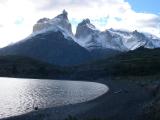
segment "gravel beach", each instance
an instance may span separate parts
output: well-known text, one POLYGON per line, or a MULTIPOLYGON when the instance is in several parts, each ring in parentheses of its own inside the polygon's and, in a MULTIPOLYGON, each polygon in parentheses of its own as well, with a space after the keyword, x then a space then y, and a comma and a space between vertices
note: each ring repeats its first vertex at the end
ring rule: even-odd
POLYGON ((147 91, 141 87, 137 85, 132 82, 124 81, 103 80, 99 80, 97 81, 93 81, 105 84, 111 89, 107 93, 96 99, 86 102, 72 105, 68 105, 59 107, 45 109, 41 109, 26 114, 3 119, 4 120, 63 120, 69 116, 70 115, 74 116, 79 119, 83 119, 98 118, 108 120, 136 120, 143 111, 143 106, 144 108, 145 103, 151 99, 151 97, 147 91))

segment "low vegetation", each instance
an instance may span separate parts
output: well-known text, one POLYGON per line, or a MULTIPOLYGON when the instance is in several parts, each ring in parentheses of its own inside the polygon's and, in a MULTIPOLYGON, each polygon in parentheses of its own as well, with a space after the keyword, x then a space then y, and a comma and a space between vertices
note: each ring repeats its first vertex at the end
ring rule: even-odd
MULTIPOLYGON (((72 67, 61 67, 35 60, 31 58, 16 56, 1 56, 0 59, 0 76, 9 77, 41 78, 56 79, 61 79, 88 80, 92 80, 105 79, 109 77, 116 80, 129 80, 134 81, 141 85, 146 87, 151 86, 152 89, 152 83, 158 84, 156 85, 160 84, 159 80, 160 78, 160 49, 158 49, 150 50, 142 48, 137 49, 137 50, 126 53, 120 54, 122 55, 117 55, 116 57, 108 58, 83 65, 76 66, 72 67)), ((150 102, 145 105, 148 106, 144 108, 144 114, 142 118, 144 118, 141 120, 160 120, 160 94, 159 89, 158 91, 156 87, 156 92, 154 97, 153 98, 150 102)), ((71 116, 65 119, 66 120, 79 120, 76 118, 71 116)), ((91 120, 100 120, 98 119, 88 119, 91 120)), ((151 92, 155 90, 154 89, 152 90, 151 88, 151 92)))
POLYGON ((127 77, 132 76, 136 77, 155 76, 159 76, 160 74, 160 49, 148 50, 150 49, 139 48, 137 50, 121 54, 114 57, 101 60, 93 62, 92 63, 79 66, 73 68, 73 71, 75 78, 86 79, 99 79, 100 77, 103 78, 107 78, 108 76, 113 78, 118 77, 127 77))
POLYGON ((61 76, 65 76, 66 72, 62 67, 56 66, 43 62, 35 60, 31 58, 19 56, 0 56, 0 76, 3 77, 13 77, 30 78, 60 78, 60 74, 61 76))

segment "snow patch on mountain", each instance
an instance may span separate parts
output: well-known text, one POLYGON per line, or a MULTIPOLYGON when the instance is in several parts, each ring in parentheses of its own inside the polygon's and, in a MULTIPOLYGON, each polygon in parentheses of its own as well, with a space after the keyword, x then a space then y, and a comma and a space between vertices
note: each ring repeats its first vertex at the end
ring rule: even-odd
POLYGON ((160 47, 160 38, 157 37, 150 34, 147 34, 141 33, 136 30, 132 32, 128 31, 120 30, 109 29, 105 31, 101 31, 96 29, 96 27, 92 24, 91 23, 89 19, 85 19, 79 24, 78 25, 76 33, 76 42, 80 44, 82 46, 90 50, 91 49, 95 49, 99 48, 106 49, 111 49, 121 51, 125 51, 134 50, 142 46, 146 47, 147 48, 155 48, 160 47))
POLYGON ((58 31, 62 32, 65 37, 66 38, 70 37, 74 37, 72 31, 71 25, 68 19, 68 13, 64 10, 62 14, 59 15, 52 19, 47 18, 43 18, 37 21, 37 22, 33 27, 33 34, 32 32, 31 36, 34 36, 38 34, 44 33, 48 31, 53 31, 57 32, 58 31))
POLYGON ((62 33, 66 39, 68 39, 72 38, 72 40, 73 40, 83 47, 89 50, 89 51, 95 49, 111 49, 121 51, 125 51, 134 50, 142 46, 152 49, 155 48, 160 47, 160 38, 157 37, 147 33, 141 33, 136 30, 132 32, 130 31, 122 30, 118 30, 110 29, 103 31, 98 30, 91 22, 88 18, 83 20, 82 22, 78 24, 75 36, 73 35, 72 31, 71 24, 68 19, 68 13, 64 10, 61 14, 52 19, 47 18, 43 18, 37 21, 33 28, 33 33, 28 37, 32 37, 38 34, 47 33, 45 32, 53 31, 57 32, 58 31, 62 32, 62 33))
POLYGON ((125 51, 134 50, 142 46, 146 48, 150 48, 151 49, 160 47, 160 38, 157 37, 148 33, 141 33, 136 30, 132 32, 132 31, 121 30, 109 29, 102 31, 98 30, 91 22, 88 18, 83 20, 82 22, 78 24, 77 28, 76 33, 74 36, 72 32, 72 28, 71 24, 68 19, 68 13, 64 10, 61 14, 52 19, 47 18, 43 18, 37 21, 37 22, 33 27, 33 33, 24 40, 26 40, 39 34, 45 34, 45 33, 54 31, 55 32, 61 32, 66 39, 69 40, 73 40, 83 47, 90 51, 92 50, 99 49, 109 49, 121 51, 125 51))

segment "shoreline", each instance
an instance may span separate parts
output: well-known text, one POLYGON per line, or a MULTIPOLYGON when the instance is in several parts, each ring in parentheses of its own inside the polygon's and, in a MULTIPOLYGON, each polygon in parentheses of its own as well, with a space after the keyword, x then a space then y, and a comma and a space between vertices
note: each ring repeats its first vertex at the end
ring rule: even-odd
MULTIPOLYGON (((122 120, 120 119, 126 120, 133 119, 139 116, 139 115, 142 111, 143 106, 150 98, 149 94, 142 88, 129 82, 121 82, 109 80, 102 80, 98 81, 92 81, 107 85, 109 87, 109 91, 103 95, 95 99, 86 102, 70 105, 61 106, 57 107, 42 109, 40 109, 37 111, 30 112, 22 115, 6 118, 0 119, 3 120, 39 120, 43 119, 48 120, 63 120, 69 116, 70 115, 74 116, 79 119, 96 118, 105 119, 118 120, 122 120)), ((85 81, 88 82, 90 81, 85 81)))

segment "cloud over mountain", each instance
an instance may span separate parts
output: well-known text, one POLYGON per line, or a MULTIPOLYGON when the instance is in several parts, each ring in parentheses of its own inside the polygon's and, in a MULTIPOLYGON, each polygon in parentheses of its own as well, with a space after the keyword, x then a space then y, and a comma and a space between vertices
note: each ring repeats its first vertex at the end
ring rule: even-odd
POLYGON ((136 12, 132 7, 127 1, 128 0, 40 0, 4 0, 6 1, 2 0, 0 2, 0 11, 1 17, 0 22, 4 27, 0 29, 0 32, 4 35, 0 35, 1 42, 2 47, 3 46, 13 41, 19 40, 24 37, 28 34, 31 33, 33 24, 40 18, 47 17, 52 18, 54 17, 64 9, 68 10, 69 15, 69 19, 72 24, 73 30, 74 32, 77 25, 81 20, 86 18, 90 18, 91 22, 98 28, 102 30, 104 30, 110 28, 120 29, 133 30, 137 29, 138 30, 144 32, 148 32, 152 33, 156 35, 159 35, 160 30, 159 26, 160 22, 160 16, 157 12, 157 14, 141 12, 136 12), (23 18, 23 22, 17 26, 17 24, 15 24, 15 21, 19 21, 19 18, 23 18), (10 33, 10 37, 5 34, 10 33), (14 33, 19 33, 17 34, 14 33))

